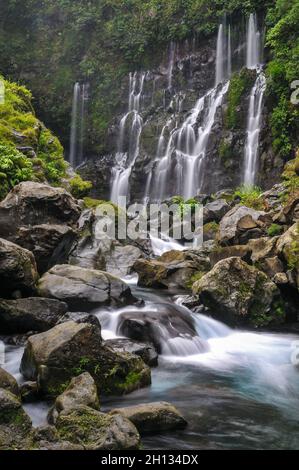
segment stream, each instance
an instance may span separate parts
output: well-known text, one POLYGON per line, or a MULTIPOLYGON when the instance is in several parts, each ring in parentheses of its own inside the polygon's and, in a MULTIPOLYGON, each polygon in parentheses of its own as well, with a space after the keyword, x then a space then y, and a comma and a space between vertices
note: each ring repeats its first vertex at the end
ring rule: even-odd
MULTIPOLYGON (((168 338, 166 330, 159 324, 163 345, 158 367, 152 369, 152 386, 134 392, 126 396, 101 398, 102 412, 114 408, 156 401, 168 401, 177 406, 187 420, 189 425, 185 430, 142 438, 144 449, 180 449, 299 449, 299 370, 291 363, 292 345, 299 337, 280 333, 270 334, 233 330, 217 321, 200 314, 195 314, 180 305, 182 298, 176 293, 138 288, 135 277, 126 279, 135 295, 145 301, 143 306, 132 306, 119 309, 102 308, 95 313, 101 321, 103 338, 107 339, 120 337, 117 331, 120 317, 128 311, 140 314, 149 311, 159 313, 160 309, 167 309, 182 317, 189 316, 194 322, 198 336, 191 338, 184 334, 181 338, 168 338)), ((23 380, 18 371, 23 349, 16 347, 8 347, 7 351, 5 369, 16 377, 19 382, 23 380)), ((31 417, 35 426, 45 425, 49 404, 42 402, 25 405, 25 409, 31 417)))

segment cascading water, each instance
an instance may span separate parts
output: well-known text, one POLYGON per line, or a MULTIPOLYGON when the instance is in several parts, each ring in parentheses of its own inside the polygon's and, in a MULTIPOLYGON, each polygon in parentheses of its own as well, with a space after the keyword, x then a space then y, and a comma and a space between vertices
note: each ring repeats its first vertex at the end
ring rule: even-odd
POLYGON ((203 184, 204 178, 203 169, 209 137, 215 121, 216 112, 228 90, 228 83, 222 83, 231 75, 232 65, 231 32, 230 25, 227 29, 226 24, 220 24, 218 33, 216 59, 216 86, 199 99, 194 107, 180 127, 176 125, 175 113, 162 129, 158 142, 156 157, 156 164, 150 175, 151 191, 148 184, 146 198, 158 201, 176 194, 180 194, 187 199, 197 194, 203 184), (165 136, 168 132, 168 142, 165 136))
POLYGON ((245 149, 244 179, 244 183, 250 186, 254 185, 256 180, 257 164, 259 149, 259 143, 261 127, 263 103, 263 99, 266 88, 266 79, 264 74, 262 71, 258 71, 258 75, 254 86, 251 92, 248 116, 247 133, 247 137, 245 149))
POLYGON ((121 119, 119 127, 119 134, 117 146, 118 148, 116 155, 116 164, 112 171, 111 201, 117 203, 119 196, 128 196, 129 188, 129 179, 137 157, 139 152, 139 146, 143 123, 143 120, 140 114, 139 114, 146 73, 136 73, 129 75, 129 88, 128 111, 121 119), (128 143, 125 143, 125 139, 127 130, 129 136, 128 143))
POLYGON ((77 82, 74 86, 73 99, 72 110, 71 127, 70 144, 69 161, 71 165, 74 169, 81 165, 84 160, 84 145, 85 127, 85 123, 86 103, 88 99, 88 89, 86 84, 81 85, 77 82))
POLYGON ((264 94, 266 89, 266 79, 260 64, 261 60, 261 34, 258 30, 257 23, 257 19, 255 14, 251 14, 248 21, 247 32, 247 55, 246 64, 247 68, 256 70, 257 74, 256 80, 251 92, 249 104, 247 123, 247 135, 245 147, 244 172, 243 181, 245 185, 251 186, 255 184, 258 165, 259 143, 261 127, 264 94))
POLYGON ((249 17, 248 21, 247 30, 247 44, 246 67, 252 69, 256 68, 260 63, 261 39, 261 35, 258 29, 257 23, 257 19, 256 14, 252 13, 249 17))

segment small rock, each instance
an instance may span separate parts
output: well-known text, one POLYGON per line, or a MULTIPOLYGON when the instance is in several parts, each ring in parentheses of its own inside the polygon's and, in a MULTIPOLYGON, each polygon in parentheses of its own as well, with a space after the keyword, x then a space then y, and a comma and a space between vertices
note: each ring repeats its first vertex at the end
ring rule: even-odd
POLYGON ((0 389, 8 390, 9 392, 18 397, 19 397, 20 393, 18 384, 14 377, 6 371, 0 367, 0 389))
POLYGON ((187 426, 187 422, 176 408, 169 403, 163 402, 159 402, 155 403, 151 403, 134 406, 130 406, 125 408, 115 409, 110 412, 111 415, 120 415, 130 420, 134 424, 141 435, 156 434, 179 429, 183 429, 187 426))

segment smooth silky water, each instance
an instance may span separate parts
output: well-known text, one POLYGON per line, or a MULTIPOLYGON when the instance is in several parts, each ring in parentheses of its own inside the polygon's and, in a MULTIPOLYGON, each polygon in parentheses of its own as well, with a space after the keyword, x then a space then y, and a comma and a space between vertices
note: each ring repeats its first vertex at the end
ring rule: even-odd
MULTIPOLYGON (((181 338, 169 338, 165 329, 161 328, 162 354, 159 358, 159 366, 152 369, 152 385, 123 397, 101 398, 102 410, 155 401, 169 401, 179 408, 189 423, 186 430, 159 435, 142 438, 144 449, 299 449, 299 370, 291 363, 292 345, 299 337, 283 334, 270 334, 233 330, 217 321, 200 314, 194 314, 180 304, 184 298, 177 292, 161 291, 137 288, 137 277, 133 276, 127 279, 135 295, 144 301, 142 306, 129 306, 118 310, 107 308, 95 312, 102 324, 102 336, 106 339, 119 337, 118 326, 122 314, 129 312, 142 314, 167 310, 177 317, 192 317, 198 336, 192 339, 184 334, 181 338)), ((8 347, 5 368, 21 382, 22 379, 18 371, 23 348, 8 347)), ((46 425, 46 417, 50 404, 42 402, 24 406, 32 418, 34 426, 46 425)))

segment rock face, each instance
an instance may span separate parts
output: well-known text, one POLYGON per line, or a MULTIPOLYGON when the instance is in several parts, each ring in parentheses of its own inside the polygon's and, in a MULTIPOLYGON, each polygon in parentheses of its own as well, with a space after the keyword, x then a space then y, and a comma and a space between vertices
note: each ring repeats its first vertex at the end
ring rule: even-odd
POLYGON ((14 395, 18 397, 20 392, 19 391, 19 387, 15 378, 3 369, 0 366, 0 389, 3 389, 8 391, 14 395))
POLYGON ((237 257, 233 257, 221 261, 216 264, 212 270, 193 285, 193 295, 199 294, 204 305, 209 308, 210 313, 219 319, 230 324, 236 325, 249 324, 256 327, 270 324, 283 322, 285 317, 283 304, 277 287, 266 275, 257 269, 249 265, 237 257))
POLYGON ((287 269, 288 269, 290 274, 291 282, 295 286, 299 289, 299 222, 297 222, 289 228, 279 239, 277 243, 277 249, 278 253, 281 257, 286 265, 287 269))
POLYGON ((20 402, 17 397, 7 390, 6 390, 0 388, 0 450, 18 450, 31 448, 32 444, 32 434, 31 436, 32 426, 31 421, 29 417, 23 409, 20 402))
POLYGON ((60 413, 68 411, 82 405, 98 410, 100 405, 96 385, 90 374, 86 372, 72 379, 68 387, 61 395, 56 398, 54 405, 50 411, 48 417, 50 424, 55 424, 57 418, 60 413))
POLYGON ((95 270, 80 268, 75 266, 65 265, 56 265, 40 279, 37 288, 39 296, 52 298, 66 302, 72 311, 77 311, 89 309, 90 310, 100 305, 107 304, 121 305, 134 301, 130 289, 123 281, 104 272, 95 270))
POLYGON ((209 270, 210 266, 209 259, 204 252, 190 250, 188 251, 177 251, 173 250, 166 253, 154 260, 147 260, 139 259, 134 265, 134 269, 138 274, 139 278, 138 282, 140 286, 151 287, 177 287, 186 288, 191 278, 198 272, 204 272, 209 270))
POLYGON ((71 224, 75 224, 79 217, 80 213, 80 209, 76 201, 65 189, 52 187, 47 184, 32 182, 23 182, 15 187, 0 204, 0 232, 1 236, 6 238, 16 233, 17 229, 22 226, 33 226, 43 224, 59 224, 64 223, 71 224))
POLYGON ((128 353, 117 352, 108 347, 103 345, 99 327, 86 323, 76 323, 71 321, 57 326, 47 332, 32 336, 28 340, 22 360, 20 370, 26 379, 38 381, 40 391, 47 396, 56 397, 64 391, 72 378, 86 372, 91 374, 102 394, 121 394, 128 393, 136 389, 150 384, 151 380, 150 370, 139 357, 128 353))
POLYGON ((120 415, 130 420, 134 424, 141 435, 155 434, 178 429, 182 429, 187 426, 187 422, 176 408, 169 403, 163 402, 156 403, 142 404, 135 406, 130 406, 126 408, 116 409, 111 411, 110 415, 120 415))
POLYGON ((10 300, 0 300, 0 331, 5 334, 26 333, 32 331, 39 332, 46 331, 54 327, 59 320, 67 311, 67 304, 53 299, 39 298, 24 298, 26 299, 10 300))
POLYGON ((20 227, 14 237, 10 237, 15 243, 31 251, 34 255, 36 260, 38 271, 41 275, 56 264, 66 262, 77 235, 76 231, 72 228, 66 225, 56 225, 45 224, 27 227, 20 227))
POLYGON ((246 244, 249 239, 259 238, 262 235, 267 223, 271 223, 271 218, 265 212, 259 211, 243 206, 236 206, 227 213, 222 219, 219 227, 220 231, 219 236, 219 240, 221 244, 246 244))
POLYGON ((158 355, 154 347, 149 343, 134 342, 124 338, 118 338, 116 339, 106 340, 105 344, 113 349, 113 350, 121 352, 126 352, 137 355, 137 356, 141 357, 144 362, 150 367, 154 367, 158 365, 158 355))
POLYGON ((85 450, 129 450, 138 449, 140 444, 140 437, 136 428, 129 420, 120 415, 114 416, 107 415, 86 406, 78 406, 77 408, 61 413, 57 418, 56 426, 60 439, 76 444, 82 445, 85 450))
POLYGON ((203 223, 206 224, 213 221, 217 222, 221 222, 220 221, 230 209, 230 207, 226 200, 222 199, 218 199, 218 200, 212 202, 205 205, 203 209, 203 223))
POLYGON ((74 228, 80 214, 80 209, 75 199, 65 190, 61 188, 54 188, 46 184, 31 182, 25 182, 16 186, 0 204, 0 236, 33 252, 36 260, 39 273, 42 274, 55 264, 62 263, 66 261, 73 243, 77 235, 74 228))
POLYGON ((6 298, 10 298, 14 293, 19 292, 23 295, 30 295, 35 289, 35 285, 38 279, 38 275, 35 260, 32 253, 4 239, 0 239, 0 297, 6 298))

